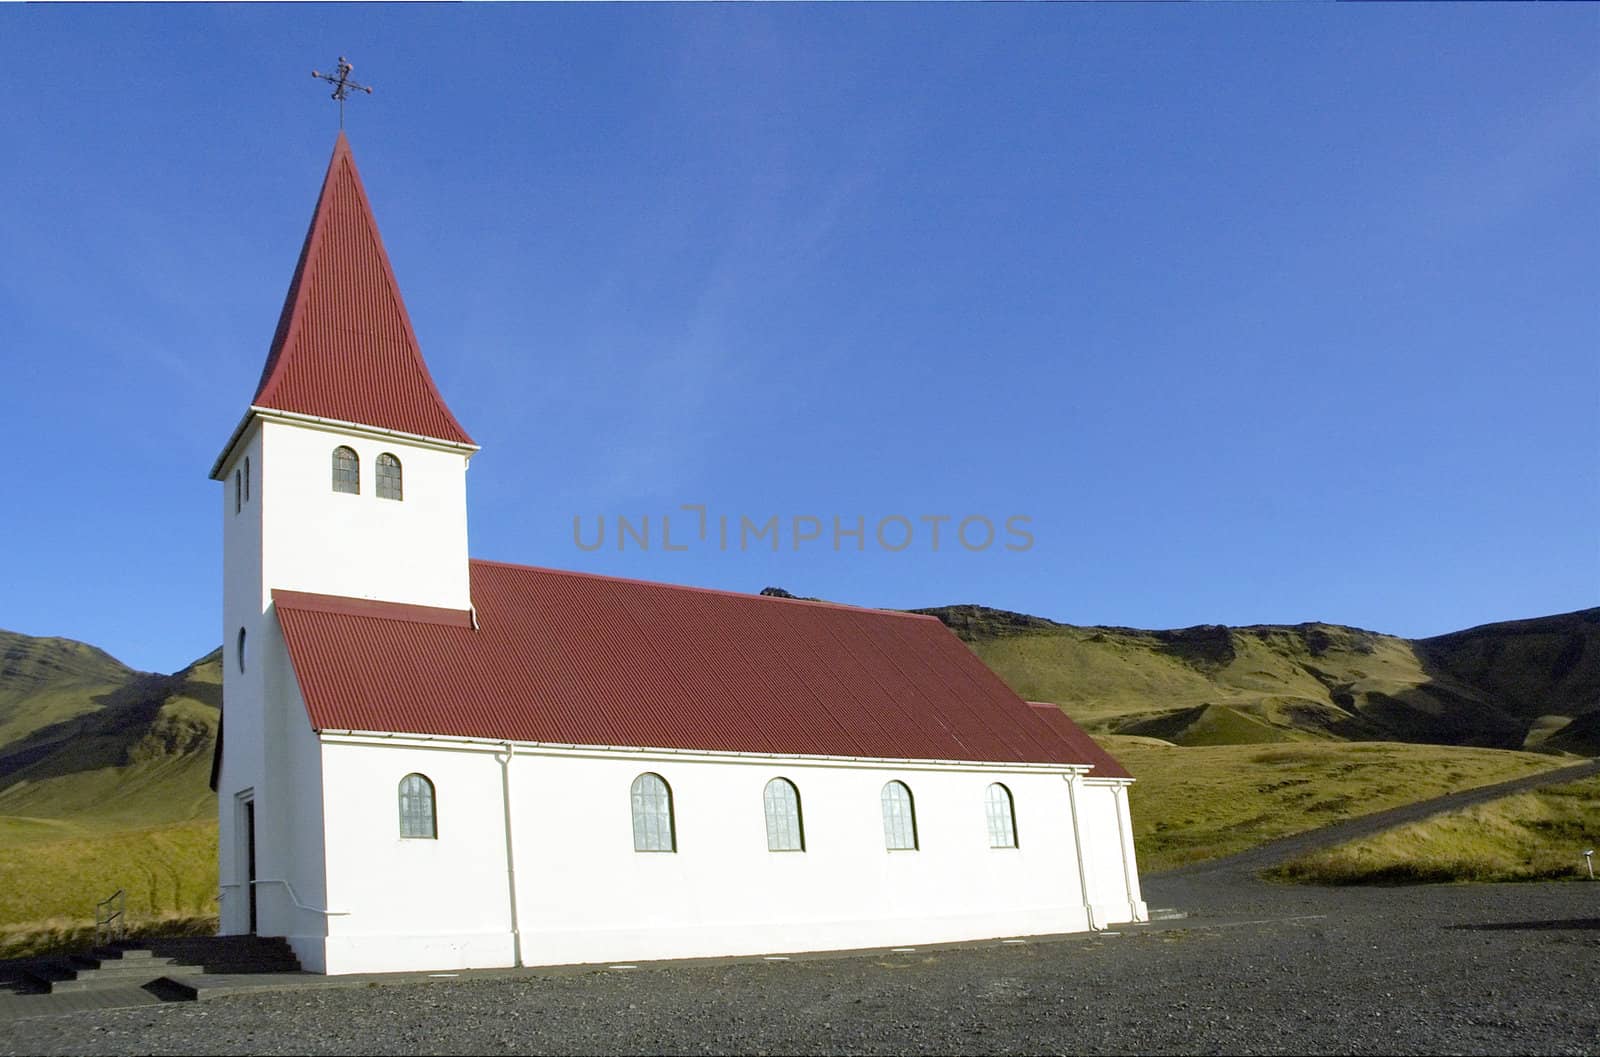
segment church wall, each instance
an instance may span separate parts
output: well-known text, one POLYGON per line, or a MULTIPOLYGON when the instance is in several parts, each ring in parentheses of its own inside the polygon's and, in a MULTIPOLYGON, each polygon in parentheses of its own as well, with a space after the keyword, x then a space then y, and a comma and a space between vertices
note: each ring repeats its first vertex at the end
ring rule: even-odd
POLYGON ((1146 912, 1137 888, 1136 869, 1132 877, 1134 888, 1130 893, 1129 874, 1124 865, 1124 847, 1129 855, 1133 854, 1131 830, 1126 830, 1125 785, 1118 782, 1107 782, 1090 779, 1082 783, 1079 796, 1079 817, 1082 828, 1089 897, 1097 925, 1143 920, 1146 912))
POLYGON ((260 429, 252 426, 235 447, 232 460, 222 468, 223 590, 222 620, 224 720, 223 755, 218 780, 219 858, 219 911, 222 933, 240 933, 249 931, 248 888, 242 793, 258 793, 264 779, 263 678, 262 658, 263 594, 261 586, 263 461, 260 429), (249 460, 251 485, 249 501, 236 503, 234 474, 249 460), (245 629, 246 664, 242 672, 239 663, 238 632, 245 629))
MULTIPOLYGON (((1077 871, 1067 784, 1062 773, 833 765, 793 761, 562 754, 519 749, 510 770, 520 944, 523 964, 557 964, 889 946, 1076 931, 1090 927, 1077 871), (662 775, 673 791, 677 852, 634 852, 629 786, 645 770, 662 775), (762 790, 777 775, 793 780, 801 795, 806 851, 768 851, 762 790), (917 851, 886 851, 879 794, 889 779, 905 781, 915 797, 919 842, 917 851), (985 810, 986 787, 996 780, 1008 785, 1014 797, 1019 848, 990 849, 985 810)), ((496 753, 324 740, 330 907, 351 912, 329 920, 326 972, 464 968, 513 964, 504 828, 503 773, 496 753), (397 783, 414 770, 435 783, 439 836, 435 842, 398 837, 397 783)), ((1089 860, 1096 875, 1120 876, 1121 853, 1102 840, 1089 860)), ((1115 824, 1114 799, 1096 790, 1088 814, 1115 824)))
POLYGON ((307 971, 324 971, 323 938, 327 932, 322 760, 320 739, 312 731, 277 621, 269 618, 265 636, 272 644, 272 664, 266 673, 270 703, 267 740, 268 776, 267 796, 257 801, 263 841, 258 853, 259 933, 287 938, 307 971))
POLYGON ((466 507, 466 456, 392 438, 372 439, 349 429, 323 429, 313 425, 267 420, 262 426, 273 479, 266 524, 265 588, 303 591, 458 609, 470 608, 466 507), (332 491, 332 450, 341 445, 355 449, 360 459, 360 494, 349 494, 332 491), (384 452, 395 455, 403 466, 403 500, 377 498, 377 457, 384 452))
POLYGON ((322 750, 325 791, 328 909, 347 913, 328 918, 325 971, 332 973, 417 968, 454 969, 513 965, 501 769, 492 753, 443 750, 400 750, 323 742, 322 750), (401 780, 413 772, 424 774, 436 789, 437 839, 401 838, 399 828, 398 790, 401 780))
POLYGON ((1060 774, 802 765, 775 761, 687 763, 537 758, 518 762, 517 806, 529 839, 518 842, 524 960, 529 964, 747 954, 900 945, 1081 930, 1088 926, 1078 891, 1067 790, 1060 774), (644 769, 660 774, 673 790, 679 851, 673 853, 634 852, 628 787, 644 769), (780 775, 795 783, 801 796, 806 851, 768 851, 762 797, 767 780, 780 775), (901 780, 913 791, 920 847, 914 851, 886 851, 880 797, 887 781, 901 780), (1019 847, 990 849, 985 809, 985 791, 993 781, 1004 781, 1014 796, 1019 847), (549 805, 576 801, 589 806, 585 812, 552 812, 549 805))

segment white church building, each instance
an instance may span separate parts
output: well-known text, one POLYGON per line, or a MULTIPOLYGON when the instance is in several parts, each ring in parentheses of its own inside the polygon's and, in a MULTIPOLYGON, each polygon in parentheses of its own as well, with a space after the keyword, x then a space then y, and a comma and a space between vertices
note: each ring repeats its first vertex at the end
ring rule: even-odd
POLYGON ((332 973, 588 963, 874 947, 1073 932, 1145 919, 1130 828, 1127 773, 1054 706, 1025 703, 935 618, 469 559, 466 484, 475 445, 444 403, 425 365, 344 134, 339 135, 256 394, 211 471, 223 485, 225 720, 213 773, 220 814, 221 932, 285 936, 307 970, 332 973))

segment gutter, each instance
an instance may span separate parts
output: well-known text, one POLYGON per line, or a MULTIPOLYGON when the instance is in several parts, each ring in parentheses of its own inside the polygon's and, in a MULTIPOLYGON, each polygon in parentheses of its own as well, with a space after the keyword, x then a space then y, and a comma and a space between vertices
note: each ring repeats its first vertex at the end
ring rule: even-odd
POLYGON ((378 439, 393 439, 445 451, 458 452, 469 458, 481 449, 479 445, 459 443, 407 432, 295 412, 291 412, 252 404, 247 409, 212 466, 209 476, 211 480, 222 480, 222 468, 255 417, 295 424, 315 426, 339 432, 347 432, 378 439))

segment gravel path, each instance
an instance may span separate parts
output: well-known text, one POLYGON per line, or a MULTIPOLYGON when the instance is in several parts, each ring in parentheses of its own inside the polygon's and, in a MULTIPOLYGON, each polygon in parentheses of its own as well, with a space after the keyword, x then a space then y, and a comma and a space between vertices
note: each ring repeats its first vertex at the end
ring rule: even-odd
POLYGON ((912 953, 738 961, 252 995, 0 1024, 0 1053, 798 1053, 1323 1052, 1600 1053, 1600 883, 1321 890, 1170 876, 1150 881, 1153 904, 1188 906, 1196 915, 1171 927, 1040 942, 912 953))

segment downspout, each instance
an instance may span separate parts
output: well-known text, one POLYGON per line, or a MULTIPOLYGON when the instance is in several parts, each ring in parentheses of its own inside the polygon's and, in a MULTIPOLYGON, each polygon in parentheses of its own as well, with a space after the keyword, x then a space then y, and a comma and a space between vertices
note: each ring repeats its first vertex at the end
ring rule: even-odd
POLYGON ((1146 919, 1141 913, 1142 894, 1138 880, 1134 847, 1131 835, 1131 815, 1128 803, 1128 788, 1125 783, 1115 789, 1115 799, 1120 846, 1122 853, 1124 880, 1130 913, 1135 921, 1146 919))
POLYGON ((518 904, 513 831, 512 804, 510 780, 510 766, 514 753, 514 745, 508 740, 504 745, 505 755, 496 754, 502 766, 502 778, 506 857, 508 881, 508 895, 515 967, 523 967, 518 904))
POLYGON ((1077 802, 1077 789, 1080 775, 1074 773, 1064 776, 1068 789, 1073 838, 1081 897, 1081 901, 1086 913, 1091 932, 1099 929, 1089 897, 1077 802))

